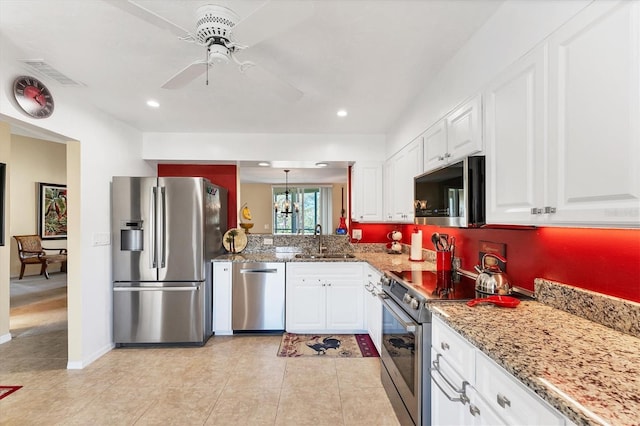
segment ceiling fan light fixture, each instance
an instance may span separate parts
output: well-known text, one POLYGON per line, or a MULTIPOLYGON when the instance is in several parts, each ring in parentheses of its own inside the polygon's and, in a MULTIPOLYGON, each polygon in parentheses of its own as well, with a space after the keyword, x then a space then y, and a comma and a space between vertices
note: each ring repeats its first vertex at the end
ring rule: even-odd
POLYGON ((209 63, 216 64, 227 64, 229 61, 230 50, 226 46, 219 44, 214 44, 208 47, 209 53, 209 63))

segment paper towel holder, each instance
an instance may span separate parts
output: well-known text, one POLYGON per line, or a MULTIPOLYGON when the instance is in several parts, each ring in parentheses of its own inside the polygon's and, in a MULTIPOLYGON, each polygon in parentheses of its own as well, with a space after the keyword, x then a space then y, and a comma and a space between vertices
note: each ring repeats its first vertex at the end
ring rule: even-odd
POLYGON ((424 261, 422 251, 422 231, 415 227, 414 231, 411 235, 411 243, 410 256, 409 260, 412 261, 420 262, 424 261))

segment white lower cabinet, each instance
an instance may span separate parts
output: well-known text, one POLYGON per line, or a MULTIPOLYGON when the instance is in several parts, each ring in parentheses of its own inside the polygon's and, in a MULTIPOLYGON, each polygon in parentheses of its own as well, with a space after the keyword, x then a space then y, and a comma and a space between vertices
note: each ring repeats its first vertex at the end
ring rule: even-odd
POLYGON ((381 275, 374 267, 367 266, 364 280, 365 294, 365 308, 366 328, 370 337, 374 344, 378 353, 381 353, 382 333, 382 311, 383 307, 378 295, 382 291, 380 281, 381 275))
POLYGON ((564 425, 563 417, 526 387, 484 354, 478 351, 476 355, 476 386, 480 394, 484 395, 491 406, 508 424, 529 425, 564 425))
POLYGON ((217 335, 229 335, 233 334, 232 325, 232 262, 213 262, 213 332, 217 335))
POLYGON ((431 381, 432 425, 563 425, 572 423, 561 414, 497 364, 452 329, 439 318, 434 316, 432 327, 432 363, 430 367, 431 381))
POLYGON ((312 332, 335 333, 350 333, 361 332, 365 330, 364 319, 363 262, 295 262, 286 264, 286 331, 291 332, 303 333, 312 332))

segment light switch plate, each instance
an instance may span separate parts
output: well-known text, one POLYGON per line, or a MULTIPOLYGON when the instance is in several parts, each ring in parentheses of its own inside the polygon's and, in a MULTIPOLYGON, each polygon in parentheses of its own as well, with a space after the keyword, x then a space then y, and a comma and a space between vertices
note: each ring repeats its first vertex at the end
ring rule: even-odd
POLYGON ((110 233, 106 232, 96 232, 92 234, 92 246, 110 245, 111 243, 111 237, 110 233))
POLYGON ((359 240, 362 239, 362 230, 360 229, 353 229, 352 232, 352 238, 355 239, 359 240))

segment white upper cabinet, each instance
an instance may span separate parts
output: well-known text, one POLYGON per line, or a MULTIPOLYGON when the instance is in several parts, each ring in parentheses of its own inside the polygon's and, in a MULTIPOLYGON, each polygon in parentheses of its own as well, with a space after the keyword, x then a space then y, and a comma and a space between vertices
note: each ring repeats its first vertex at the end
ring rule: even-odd
POLYGON ((351 217, 353 221, 362 222, 379 222, 383 221, 383 162, 357 162, 351 167, 352 179, 351 183, 352 195, 351 217))
POLYGON ((394 176, 394 163, 390 160, 386 160, 383 166, 383 177, 384 175, 383 184, 383 218, 385 222, 389 222, 393 221, 394 213, 393 209, 395 200, 393 200, 392 196, 394 188, 394 182, 392 177, 394 176))
POLYGON ((595 2, 549 37, 548 41, 517 62, 497 78, 485 93, 485 114, 487 169, 487 223, 577 226, 640 226, 640 102, 640 2, 616 2, 595 2))
POLYGON ((485 111, 486 195, 487 223, 530 224, 540 217, 531 214, 532 209, 544 205, 544 154, 546 146, 545 127, 545 119, 547 112, 545 101, 546 63, 545 65, 546 52, 543 46, 532 52, 505 71, 485 92, 485 111))
POLYGON ((427 130, 424 135, 424 148, 423 171, 425 172, 436 169, 465 157, 479 152, 483 150, 481 116, 481 97, 478 95, 460 106, 427 130))
POLYGON ((392 164, 388 167, 391 173, 389 177, 392 190, 390 191, 388 203, 392 221, 397 222, 413 223, 414 217, 414 177, 421 174, 423 155, 422 151, 423 147, 423 138, 419 137, 401 150, 388 160, 392 164))
POLYGON ((583 224, 640 225, 640 3, 627 1, 611 2, 595 2, 554 34, 549 41, 549 155, 548 159, 549 187, 549 203, 555 210, 549 219, 558 224, 583 224))
POLYGON ((427 171, 437 168, 445 164, 445 153, 447 153, 447 136, 446 121, 445 119, 441 119, 424 133, 424 146, 423 150, 424 154, 424 170, 427 171))

